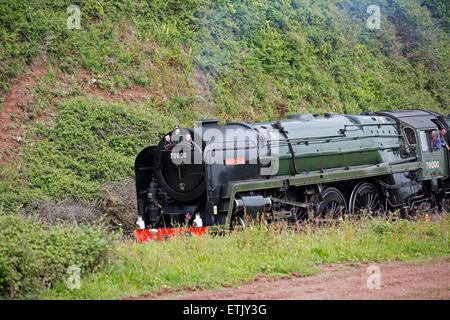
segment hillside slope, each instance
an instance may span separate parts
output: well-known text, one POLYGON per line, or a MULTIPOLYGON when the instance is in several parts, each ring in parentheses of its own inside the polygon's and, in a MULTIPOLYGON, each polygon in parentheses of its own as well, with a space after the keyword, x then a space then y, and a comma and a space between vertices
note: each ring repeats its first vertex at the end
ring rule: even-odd
MULTIPOLYGON (((6 0, 0 4, 0 110, 1 114, 0 143, 0 211, 7 213, 20 209, 27 211, 38 209, 46 201, 56 201, 71 197, 86 204, 97 198, 104 199, 109 185, 133 174, 133 160, 141 148, 157 141, 159 136, 177 124, 190 127, 197 118, 215 117, 224 121, 261 121, 277 119, 299 112, 334 112, 351 113, 372 110, 419 108, 449 113, 449 40, 448 1, 379 0, 375 3, 380 10, 380 28, 370 29, 367 24, 373 15, 366 10, 374 1, 326 0, 250 0, 246 1, 174 0, 89 0, 85 1, 51 0, 34 1, 6 0), (68 29, 68 18, 75 13, 67 10, 72 4, 80 8, 80 29, 68 29)), ((105 201, 96 210, 106 212, 105 201)))

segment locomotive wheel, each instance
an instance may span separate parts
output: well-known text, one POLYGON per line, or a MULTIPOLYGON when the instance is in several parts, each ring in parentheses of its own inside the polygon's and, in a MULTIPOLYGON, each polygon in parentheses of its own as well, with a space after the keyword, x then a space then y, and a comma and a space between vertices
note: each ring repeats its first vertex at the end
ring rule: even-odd
POLYGON ((442 204, 442 209, 443 211, 448 212, 450 209, 450 201, 449 199, 445 199, 444 197, 442 204))
POLYGON ((267 221, 265 216, 258 213, 256 217, 250 216, 246 214, 241 215, 233 215, 231 219, 231 223, 230 225, 231 229, 235 229, 236 228, 241 230, 246 229, 249 225, 256 224, 261 224, 268 225, 268 221, 267 221))
POLYGON ((340 216, 341 216, 347 212, 347 204, 345 198, 341 192, 337 188, 329 187, 322 192, 321 196, 323 200, 319 203, 317 213, 319 220, 324 220, 329 222, 335 220, 340 216))
POLYGON ((231 226, 230 224, 231 230, 234 230, 235 228, 240 230, 245 229, 247 224, 246 221, 245 217, 242 215, 233 215, 231 219, 231 226))
POLYGON ((376 187, 372 184, 367 182, 361 182, 355 186, 351 194, 349 204, 349 210, 350 214, 356 214, 362 212, 366 212, 370 214, 380 214, 384 213, 384 208, 381 196, 379 192, 376 187))

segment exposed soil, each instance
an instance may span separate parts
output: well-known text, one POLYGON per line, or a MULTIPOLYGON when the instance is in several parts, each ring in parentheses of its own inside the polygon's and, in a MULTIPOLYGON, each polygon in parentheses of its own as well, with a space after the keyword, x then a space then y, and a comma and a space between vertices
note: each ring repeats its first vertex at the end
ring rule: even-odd
POLYGON ((106 89, 101 89, 98 84, 98 79, 89 71, 79 68, 74 75, 62 74, 58 75, 58 79, 63 86, 68 90, 70 89, 69 80, 71 78, 75 78, 76 82, 83 90, 87 94, 103 98, 105 100, 113 102, 120 101, 124 101, 129 103, 138 102, 145 100, 151 100, 152 94, 151 90, 138 86, 133 86, 129 88, 119 90, 118 88, 113 94, 106 89))
POLYGON ((25 129, 22 127, 21 122, 25 117, 27 110, 27 108, 33 99, 32 95, 28 90, 29 87, 37 88, 36 78, 40 78, 44 77, 48 70, 45 56, 44 58, 32 65, 26 73, 16 78, 12 83, 8 94, 2 108, 0 108, 0 165, 5 164, 12 160, 17 154, 17 150, 22 140, 22 135, 25 129))
POLYGON ((335 265, 320 267, 322 274, 304 277, 296 274, 275 280, 272 280, 263 275, 257 276, 254 281, 235 288, 226 288, 222 290, 210 291, 197 291, 187 288, 183 288, 169 292, 165 291, 154 293, 138 298, 130 299, 167 299, 206 300, 264 300, 345 299, 361 299, 365 300, 378 299, 450 299, 450 256, 426 261, 422 263, 398 262, 363 264, 357 267, 346 265, 335 265), (367 271, 370 265, 379 267, 380 282, 378 287, 376 281, 369 281, 369 285, 372 289, 368 288, 368 278, 374 279, 374 275, 367 271))

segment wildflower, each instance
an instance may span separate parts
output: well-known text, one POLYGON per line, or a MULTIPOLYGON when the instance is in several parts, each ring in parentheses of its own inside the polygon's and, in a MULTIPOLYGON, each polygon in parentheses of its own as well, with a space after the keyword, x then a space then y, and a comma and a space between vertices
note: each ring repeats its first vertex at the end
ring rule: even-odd
POLYGON ((430 218, 431 221, 440 221, 442 217, 441 216, 438 212, 437 214, 432 215, 430 218))

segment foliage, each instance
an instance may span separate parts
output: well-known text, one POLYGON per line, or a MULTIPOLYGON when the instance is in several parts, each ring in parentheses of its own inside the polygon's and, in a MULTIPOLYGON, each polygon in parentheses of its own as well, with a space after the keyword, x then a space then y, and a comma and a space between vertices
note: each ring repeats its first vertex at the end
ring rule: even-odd
POLYGON ((28 165, 22 169, 30 189, 37 189, 54 198, 63 197, 66 193, 87 199, 98 189, 100 183, 104 181, 114 181, 125 175, 132 175, 133 171, 134 159, 138 152, 148 145, 158 140, 158 132, 163 133, 174 123, 172 119, 150 108, 148 110, 120 104, 105 103, 100 100, 88 100, 76 98, 62 105, 54 120, 55 124, 50 128, 39 128, 38 133, 42 140, 36 147, 29 150, 24 156, 24 160, 28 165))
POLYGON ((433 20, 425 7, 421 7, 417 1, 380 1, 382 17, 380 30, 370 30, 365 26, 369 15, 366 10, 372 1, 235 1, 231 3, 216 2, 200 22, 206 33, 201 35, 196 61, 202 69, 217 78, 217 114, 230 121, 234 118, 256 120, 266 120, 281 117, 286 113, 328 111, 349 113, 368 110, 418 108, 440 111, 448 108, 448 74, 445 70, 448 65, 448 50, 444 44, 448 42, 448 35, 433 24, 433 20))
MULTIPOLYGON (((161 110, 157 110, 150 105, 127 105, 123 103, 107 103, 100 99, 73 98, 60 105, 51 127, 39 125, 36 132, 40 139, 39 143, 28 147, 23 156, 23 165, 15 169, 4 169, 0 184, 0 203, 9 209, 15 209, 33 199, 38 200, 48 197, 55 199, 62 199, 70 195, 86 201, 98 193, 101 184, 107 181, 116 181, 125 176, 132 176, 135 156, 145 147, 159 140, 159 136, 175 126, 176 120, 161 110)), ((188 117, 196 117, 192 113, 188 117)), ((181 102, 175 99, 176 104, 181 102)))
MULTIPOLYGON (((426 107, 433 110, 441 110, 448 107, 448 31, 439 21, 448 21, 446 2, 409 0, 377 1, 382 13, 381 29, 372 31, 365 26, 368 18, 367 7, 373 3, 369 0, 297 1, 252 0, 244 1, 173 0, 169 1, 109 0, 70 1, 66 0, 25 1, 7 0, 0 5, 0 82, 5 93, 11 79, 36 58, 45 53, 49 55, 53 64, 65 72, 74 73, 80 65, 97 76, 100 87, 112 91, 132 85, 148 86, 156 73, 148 74, 143 69, 150 60, 161 58, 169 64, 177 64, 181 74, 190 74, 195 67, 212 76, 217 107, 216 114, 226 120, 248 118, 256 120, 281 117, 286 113, 316 110, 322 111, 351 112, 379 109, 426 107), (79 5, 81 12, 81 30, 70 30, 65 27, 68 16, 66 9, 71 5, 79 5), (149 42, 155 42, 165 48, 162 52, 149 49, 149 42), (191 53, 187 56, 181 53, 187 50, 191 53)), ((168 66, 160 65, 160 71, 168 66)))
POLYGON ((433 17, 435 17, 438 19, 442 20, 443 23, 447 24, 447 28, 448 27, 450 11, 450 4, 448 1, 444 0, 423 0, 421 4, 429 9, 433 17))
POLYGON ((422 217, 416 221, 385 219, 354 221, 348 220, 337 226, 319 228, 310 223, 301 225, 296 231, 279 226, 254 225, 245 230, 221 236, 208 236, 204 238, 188 237, 184 236, 161 242, 152 242, 132 245, 125 243, 118 246, 118 260, 100 272, 94 273, 84 278, 81 289, 77 291, 69 291, 61 284, 43 294, 45 298, 82 299, 96 298, 107 299, 141 295, 164 288, 194 287, 198 289, 216 289, 222 286, 237 285, 259 274, 275 276, 297 273, 304 276, 318 272, 314 266, 325 264, 381 262, 387 260, 419 260, 425 257, 447 256, 449 252, 448 241, 448 214, 432 221, 425 221, 422 217))
POLYGON ((69 276, 65 273, 70 265, 78 266, 83 274, 101 269, 105 262, 110 258, 111 238, 105 236, 100 228, 91 226, 92 227, 70 225, 48 227, 33 220, 14 215, 0 216, 0 265, 0 296, 14 298, 26 295, 34 294, 69 276))

